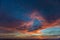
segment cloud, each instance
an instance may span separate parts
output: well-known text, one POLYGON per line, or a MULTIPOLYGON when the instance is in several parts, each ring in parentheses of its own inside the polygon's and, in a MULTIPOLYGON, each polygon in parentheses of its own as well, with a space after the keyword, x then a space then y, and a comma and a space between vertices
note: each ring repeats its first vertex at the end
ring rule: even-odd
POLYGON ((56 27, 48 28, 42 30, 40 31, 44 34, 42 35, 60 35, 60 26, 54 26, 56 27))

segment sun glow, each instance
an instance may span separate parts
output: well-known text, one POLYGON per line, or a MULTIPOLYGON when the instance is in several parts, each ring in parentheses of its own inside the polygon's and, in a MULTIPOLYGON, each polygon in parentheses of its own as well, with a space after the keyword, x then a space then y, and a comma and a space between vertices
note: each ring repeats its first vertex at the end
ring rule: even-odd
MULTIPOLYGON (((22 28, 26 27, 26 29, 22 30, 15 29, 18 27, 12 28, 8 28, 0 27, 0 29, 11 31, 15 31, 19 32, 19 34, 17 34, 18 37, 20 35, 20 33, 20 32, 24 34, 35 35, 41 35, 39 37, 42 38, 43 37, 40 37, 42 34, 43 33, 39 30, 42 30, 47 28, 54 27, 54 26, 59 24, 60 26, 60 19, 58 19, 52 22, 53 23, 48 23, 46 19, 45 21, 45 19, 42 15, 41 16, 39 12, 35 11, 31 13, 33 14, 29 15, 29 18, 33 19, 31 20, 30 21, 21 23, 21 24, 18 28, 24 27, 22 28), (42 26, 39 26, 41 27, 36 30, 34 30, 30 32, 29 31, 28 32, 29 28, 33 27, 34 21, 36 19, 40 22, 42 26)), ((37 26, 36 25, 36 27, 37 27, 37 26)))

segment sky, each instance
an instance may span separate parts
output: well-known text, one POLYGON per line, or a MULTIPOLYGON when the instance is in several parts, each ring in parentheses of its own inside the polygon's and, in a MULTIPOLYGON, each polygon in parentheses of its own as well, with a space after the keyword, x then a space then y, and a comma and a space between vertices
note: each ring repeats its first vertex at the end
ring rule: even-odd
POLYGON ((0 26, 9 27, 13 27, 18 26, 21 21, 29 21, 29 18, 25 15, 31 14, 33 12, 31 11, 37 10, 41 13, 44 18, 49 22, 51 22, 60 18, 60 0, 0 0, 0 26))
POLYGON ((43 33, 43 35, 60 35, 60 26, 54 26, 56 27, 48 28, 40 31, 44 32, 43 33))

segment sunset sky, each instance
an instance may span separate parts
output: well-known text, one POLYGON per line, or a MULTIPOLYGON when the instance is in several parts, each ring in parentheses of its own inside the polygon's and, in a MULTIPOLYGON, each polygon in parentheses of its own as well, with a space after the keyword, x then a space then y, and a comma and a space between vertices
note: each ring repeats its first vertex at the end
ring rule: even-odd
MULTIPOLYGON (((0 27, 9 27, 7 28, 13 27, 11 28, 20 26, 20 23, 23 22, 27 22, 31 20, 32 19, 28 16, 31 15, 33 11, 38 11, 39 13, 40 14, 41 14, 44 19, 45 17, 46 22, 47 20, 49 24, 50 23, 60 18, 60 0, 0 0, 0 27)), ((41 26, 41 23, 40 25, 38 20, 34 20, 34 22, 33 26, 41 26)), ((31 29, 35 30, 36 28, 40 28, 38 27, 32 27, 31 29)), ((34 16, 33 15, 33 17, 34 17, 34 16)), ((3 30, 2 29, 2 31, 3 31, 3 30)))

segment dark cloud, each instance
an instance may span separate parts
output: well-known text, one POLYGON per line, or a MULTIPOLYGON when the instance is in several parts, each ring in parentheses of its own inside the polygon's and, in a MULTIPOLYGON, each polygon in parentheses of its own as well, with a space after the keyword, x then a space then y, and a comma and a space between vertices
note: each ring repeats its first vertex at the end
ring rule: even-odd
POLYGON ((28 20, 27 16, 24 15, 32 13, 32 11, 37 9, 39 12, 43 12, 41 14, 44 16, 42 17, 46 17, 44 18, 50 22, 56 20, 60 18, 60 0, 0 0, 0 26, 9 27, 14 27, 19 26, 19 25, 21 21, 21 20, 26 21, 28 20))

